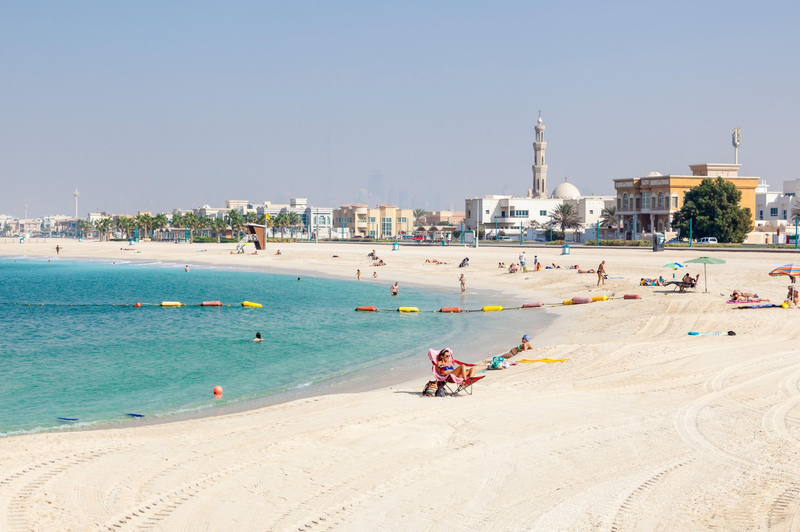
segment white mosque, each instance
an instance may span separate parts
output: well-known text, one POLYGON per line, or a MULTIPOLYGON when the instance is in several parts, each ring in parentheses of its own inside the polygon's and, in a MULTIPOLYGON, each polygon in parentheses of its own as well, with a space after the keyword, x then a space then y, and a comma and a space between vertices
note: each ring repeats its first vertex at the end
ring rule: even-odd
MULTIPOLYGON (((470 230, 477 231, 484 228, 488 237, 500 231, 518 234, 520 230, 530 226, 529 221, 539 222, 543 226, 550 225, 550 214, 556 206, 564 203, 571 204, 575 207, 584 228, 592 228, 600 218, 604 208, 616 205, 616 196, 582 196, 578 188, 566 181, 557 185, 551 195, 547 197, 547 167, 545 159, 546 143, 544 139, 545 126, 540 115, 535 130, 533 177, 533 189, 528 189, 526 197, 517 197, 505 195, 488 195, 483 198, 465 199, 465 225, 470 230)), ((578 230, 573 236, 579 241, 582 230, 578 230)))

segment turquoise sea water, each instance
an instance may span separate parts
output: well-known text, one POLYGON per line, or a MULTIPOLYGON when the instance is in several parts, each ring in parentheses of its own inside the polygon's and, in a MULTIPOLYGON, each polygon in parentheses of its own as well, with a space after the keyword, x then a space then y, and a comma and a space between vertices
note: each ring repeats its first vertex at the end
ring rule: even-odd
POLYGON ((427 367, 426 348, 452 345, 463 358, 478 359, 487 353, 472 351, 476 339, 499 331, 533 332, 542 327, 547 317, 535 311, 456 315, 353 312, 355 307, 367 304, 389 309, 407 305, 429 310, 451 305, 474 308, 497 300, 471 295, 464 301, 456 288, 449 292, 403 286, 399 297, 390 297, 388 281, 350 281, 260 273, 197 268, 186 274, 181 266, 1 259, 0 264, 0 390, 4 399, 0 421, 0 435, 122 422, 137 414, 151 419, 252 400, 298 390, 334 391, 359 375, 385 376, 394 367, 427 367), (196 304, 205 300, 220 300, 231 307, 207 308, 192 306, 177 308, 114 306, 169 301, 196 304), (216 384, 224 387, 224 398, 215 401, 211 391, 216 384), (262 303, 263 309, 246 309, 239 305, 244 300, 262 303), (257 330, 266 338, 262 343, 251 342, 257 330))

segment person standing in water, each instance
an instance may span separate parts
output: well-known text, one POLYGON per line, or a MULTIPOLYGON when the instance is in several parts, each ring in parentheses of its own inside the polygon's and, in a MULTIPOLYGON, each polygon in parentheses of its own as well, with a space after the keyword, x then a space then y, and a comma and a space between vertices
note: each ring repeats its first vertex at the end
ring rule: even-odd
POLYGON ((606 261, 604 260, 603 260, 598 267, 597 272, 598 275, 598 279, 597 286, 600 286, 601 282, 604 286, 604 284, 606 273, 604 267, 606 261))
POLYGON ((462 294, 465 293, 465 287, 466 279, 464 275, 465 274, 461 274, 459 279, 460 283, 461 289, 462 294))
POLYGON ((391 288, 391 295, 393 296, 397 296, 399 292, 399 283, 397 282, 395 282, 393 286, 391 288))
POLYGON ((185 272, 189 272, 190 270, 188 265, 186 265, 185 268, 185 272))
POLYGON ((59 245, 57 245, 56 248, 57 256, 59 255, 60 249, 61 249, 59 245))
POLYGON ((361 273, 359 268, 357 271, 356 277, 357 275, 357 280, 360 281, 361 273))
POLYGON ((263 339, 260 332, 257 332, 256 335, 255 339, 252 341, 257 342, 262 342, 263 340, 263 339))

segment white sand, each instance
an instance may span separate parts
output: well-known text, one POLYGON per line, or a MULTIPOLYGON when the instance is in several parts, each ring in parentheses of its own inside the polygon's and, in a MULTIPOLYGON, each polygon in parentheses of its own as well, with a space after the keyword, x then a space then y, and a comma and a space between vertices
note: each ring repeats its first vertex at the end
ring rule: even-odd
MULTIPOLYGON (((593 267, 606 257, 609 276, 626 276, 595 289, 596 277, 565 270, 509 275, 496 268, 498 261, 515 262, 519 249, 404 248, 398 252, 375 246, 389 265, 377 270, 381 279, 458 288, 458 260, 469 255, 468 288, 499 290, 511 296, 557 302, 575 295, 641 293, 644 300, 606 302, 552 309, 561 316, 524 358, 570 358, 563 364, 524 364, 487 376, 469 397, 435 399, 419 397, 425 379, 369 392, 316 397, 238 414, 125 429, 28 435, 0 440, 0 530, 277 530, 432 530, 800 530, 800 416, 800 352, 796 351, 800 314, 796 309, 735 310, 720 294, 739 288, 782 302, 787 280, 766 276, 773 267, 792 261, 792 254, 724 252, 712 254, 729 262, 709 268, 709 294, 665 294, 663 288, 638 287, 640 276, 672 275, 662 264, 702 255, 695 251, 575 249, 569 260, 553 248, 528 250, 544 261, 593 267), (738 336, 688 337, 687 331, 717 332, 735 330, 738 336), (447 266, 423 265, 425 257, 449 261, 447 266)), ((230 246, 139 244, 140 255, 118 250, 121 245, 66 242, 64 257, 159 260, 192 264, 204 263, 353 277, 357 268, 371 275, 366 246, 341 244, 281 244, 284 255, 230 256, 230 246)), ((58 241, 44 245, 0 245, 0 254, 49 255, 58 241)))

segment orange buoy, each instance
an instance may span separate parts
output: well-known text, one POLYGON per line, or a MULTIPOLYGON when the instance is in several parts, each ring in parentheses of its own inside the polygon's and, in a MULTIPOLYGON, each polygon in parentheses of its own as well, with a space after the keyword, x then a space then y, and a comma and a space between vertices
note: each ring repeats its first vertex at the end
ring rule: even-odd
POLYGON ((439 312, 442 313, 461 313, 462 309, 459 307, 442 307, 439 312))
POLYGON ((133 305, 133 307, 139 308, 137 307, 142 307, 142 303, 138 302, 133 305))
POLYGON ((528 302, 523 304, 521 308, 536 308, 544 306, 542 301, 537 301, 535 302, 528 302))
POLYGON ((624 294, 624 299, 628 300, 631 299, 641 299, 641 296, 637 294, 638 295, 630 294, 626 294, 625 296, 624 294))
POLYGON ((215 386, 213 390, 213 393, 216 395, 222 395, 223 391, 223 388, 220 386, 215 386))
POLYGON ((357 306, 356 311, 361 312, 376 312, 377 308, 374 306, 361 306, 363 307, 358 307, 357 306))
POLYGON ((219 301, 205 301, 201 303, 201 306, 222 306, 222 303, 219 301))

